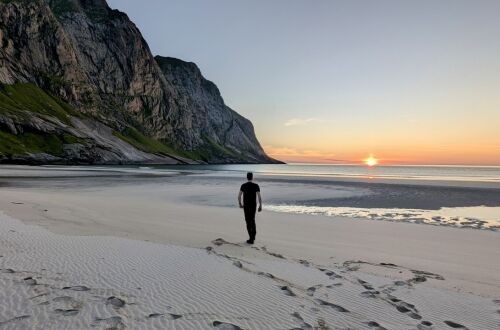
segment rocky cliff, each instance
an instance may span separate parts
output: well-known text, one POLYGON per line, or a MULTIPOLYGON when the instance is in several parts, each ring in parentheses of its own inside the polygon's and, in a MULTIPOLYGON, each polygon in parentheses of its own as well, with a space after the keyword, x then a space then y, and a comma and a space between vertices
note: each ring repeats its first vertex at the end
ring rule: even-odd
POLYGON ((195 64, 167 57, 153 57, 146 42, 137 28, 124 13, 110 9, 104 0, 0 0, 0 162, 113 164, 118 163, 198 163, 276 162, 265 154, 256 137, 252 123, 225 105, 218 88, 211 82, 205 79, 195 64))

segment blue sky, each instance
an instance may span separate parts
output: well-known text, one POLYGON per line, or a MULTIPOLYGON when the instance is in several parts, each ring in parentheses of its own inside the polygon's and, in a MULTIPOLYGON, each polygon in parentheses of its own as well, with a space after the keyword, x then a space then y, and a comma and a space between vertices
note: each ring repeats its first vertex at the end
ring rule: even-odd
POLYGON ((500 164, 500 92, 500 1, 474 1, 452 0, 429 1, 239 0, 150 0, 146 2, 133 0, 108 0, 110 6, 126 12, 141 30, 155 55, 172 56, 197 63, 206 77, 217 84, 227 104, 254 122, 259 139, 270 153, 289 159, 326 159, 357 160, 365 155, 374 154, 389 162, 412 163, 475 163, 500 164))

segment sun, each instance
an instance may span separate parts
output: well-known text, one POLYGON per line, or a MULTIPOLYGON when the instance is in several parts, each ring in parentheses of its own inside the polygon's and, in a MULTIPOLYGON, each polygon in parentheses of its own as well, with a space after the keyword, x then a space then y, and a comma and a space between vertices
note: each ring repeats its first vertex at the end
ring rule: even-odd
POLYGON ((378 164, 378 160, 372 155, 371 155, 366 159, 364 160, 365 164, 370 167, 372 167, 378 164))

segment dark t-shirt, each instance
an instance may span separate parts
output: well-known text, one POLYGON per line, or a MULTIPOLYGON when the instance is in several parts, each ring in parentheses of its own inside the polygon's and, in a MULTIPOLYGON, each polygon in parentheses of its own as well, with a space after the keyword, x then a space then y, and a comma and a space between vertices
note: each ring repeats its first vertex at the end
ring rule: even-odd
POLYGON ((240 189, 243 193, 243 203, 245 208, 250 207, 255 208, 257 204, 256 199, 256 193, 261 191, 260 190, 259 185, 252 182, 247 182, 242 185, 240 189))

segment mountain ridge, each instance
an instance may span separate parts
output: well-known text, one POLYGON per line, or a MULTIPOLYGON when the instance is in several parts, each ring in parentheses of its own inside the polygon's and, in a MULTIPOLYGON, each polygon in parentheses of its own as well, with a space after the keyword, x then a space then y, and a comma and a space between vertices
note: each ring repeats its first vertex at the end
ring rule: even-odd
POLYGON ((272 163, 279 162, 266 155, 255 135, 252 123, 227 106, 215 84, 205 79, 196 64, 169 57, 154 56, 139 30, 126 14, 110 8, 104 0, 0 0, 0 134, 0 162, 87 164, 164 163, 272 163), (27 146, 25 134, 37 135, 40 140, 48 133, 58 138, 57 149, 27 146))

